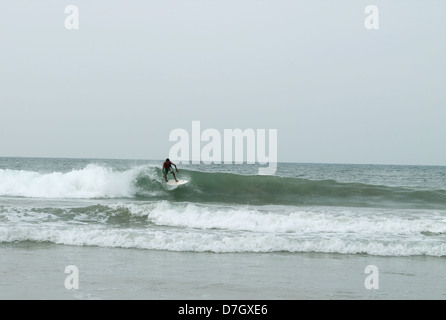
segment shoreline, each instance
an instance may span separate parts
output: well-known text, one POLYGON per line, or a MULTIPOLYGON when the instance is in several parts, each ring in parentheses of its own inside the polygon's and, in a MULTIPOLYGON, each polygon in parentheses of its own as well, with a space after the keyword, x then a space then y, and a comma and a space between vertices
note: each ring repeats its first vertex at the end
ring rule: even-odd
POLYGON ((446 299, 446 258, 425 256, 399 257, 313 253, 207 253, 160 251, 136 249, 70 246, 47 243, 20 242, 0 244, 0 253, 2 260, 0 267, 0 300, 88 300, 92 299, 113 300, 253 300, 379 300, 446 299), (65 268, 71 265, 78 267, 78 289, 67 289, 64 284, 67 278, 73 275, 69 272, 65 273, 65 268), (378 289, 367 289, 365 283, 371 274, 364 273, 367 266, 375 266, 378 289))

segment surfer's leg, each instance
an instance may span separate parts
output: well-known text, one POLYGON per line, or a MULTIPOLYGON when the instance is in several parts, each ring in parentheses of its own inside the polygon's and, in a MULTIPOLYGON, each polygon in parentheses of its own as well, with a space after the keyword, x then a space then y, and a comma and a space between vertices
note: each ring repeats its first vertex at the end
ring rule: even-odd
POLYGON ((177 181, 174 171, 173 173, 173 169, 171 173, 173 174, 173 175, 176 182, 178 182, 178 179, 177 181))

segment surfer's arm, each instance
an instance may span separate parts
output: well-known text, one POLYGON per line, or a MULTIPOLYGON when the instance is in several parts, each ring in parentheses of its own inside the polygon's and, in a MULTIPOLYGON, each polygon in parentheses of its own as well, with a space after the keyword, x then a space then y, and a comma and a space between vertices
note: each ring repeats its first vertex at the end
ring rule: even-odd
POLYGON ((173 163, 171 164, 174 165, 176 170, 177 173, 178 171, 177 166, 173 163))

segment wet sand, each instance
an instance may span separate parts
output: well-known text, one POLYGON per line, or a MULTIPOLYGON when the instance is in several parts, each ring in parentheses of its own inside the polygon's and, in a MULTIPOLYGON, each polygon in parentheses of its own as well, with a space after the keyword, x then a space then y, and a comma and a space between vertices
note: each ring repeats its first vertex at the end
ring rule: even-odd
POLYGON ((0 245, 0 300, 14 299, 19 300, 37 299, 52 300, 66 299, 185 300, 335 300, 446 299, 446 258, 421 256, 415 257, 390 257, 363 255, 350 255, 311 253, 300 254, 282 253, 227 253, 223 254, 209 253, 158 251, 149 250, 72 246, 39 243, 23 242, 0 245), (68 286, 74 284, 74 272, 65 273, 65 268, 70 265, 76 266, 78 273, 78 288, 67 289, 65 282, 69 278, 68 286), (372 273, 365 273, 365 268, 370 265, 376 267, 372 273), (379 287, 367 289, 365 284, 372 284, 379 287))

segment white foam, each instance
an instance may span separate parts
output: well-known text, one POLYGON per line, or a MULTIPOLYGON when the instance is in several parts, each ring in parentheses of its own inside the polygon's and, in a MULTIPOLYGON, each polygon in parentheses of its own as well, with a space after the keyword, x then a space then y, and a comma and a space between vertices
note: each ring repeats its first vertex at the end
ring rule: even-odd
POLYGON ((314 252, 352 254, 362 253, 374 255, 393 256, 423 255, 440 256, 446 256, 446 243, 442 242, 431 243, 411 241, 407 242, 403 239, 396 240, 388 242, 356 241, 347 238, 343 239, 338 238, 314 237, 309 239, 272 234, 248 234, 215 232, 211 233, 194 232, 190 230, 173 231, 165 230, 115 229, 87 226, 59 226, 54 224, 44 227, 36 225, 23 225, 6 228, 0 226, 0 242, 31 241, 47 241, 59 244, 83 246, 95 246, 180 251, 209 252, 275 252, 279 251, 290 252, 314 252))
POLYGON ((0 207, 0 242, 29 241, 46 241, 67 245, 133 248, 177 251, 214 252, 314 252, 402 256, 417 255, 446 256, 446 243, 443 238, 446 233, 446 212, 392 210, 390 213, 380 209, 365 208, 295 207, 245 207, 214 205, 200 205, 188 203, 175 203, 161 201, 149 203, 127 203, 101 204, 104 208, 104 212, 81 212, 67 208, 64 212, 52 215, 33 212, 32 208, 20 207, 0 207), (120 214, 123 208, 127 214, 146 219, 138 219, 140 225, 129 224, 127 219, 123 225, 118 225, 115 218, 112 224, 107 222, 107 215, 120 214), (66 213, 74 214, 73 218, 65 219, 66 213), (90 215, 100 215, 93 220, 90 215))
POLYGON ((416 211, 375 209, 371 208, 350 209, 335 207, 311 207, 307 208, 283 207, 277 210, 267 210, 257 207, 238 207, 211 205, 202 206, 194 204, 173 204, 166 201, 162 201, 143 205, 127 204, 118 204, 114 207, 125 206, 131 213, 139 216, 146 215, 150 221, 157 225, 186 228, 217 229, 240 231, 307 234, 320 233, 359 234, 373 236, 377 234, 393 236, 420 234, 421 232, 446 233, 446 216, 416 211))
POLYGON ((28 197, 51 198, 86 198, 131 197, 134 191, 132 183, 141 168, 135 168, 120 172, 101 166, 90 164, 86 168, 79 170, 75 170, 65 173, 60 172, 46 173, 42 173, 30 171, 3 169, 0 170, 0 196, 15 196, 28 197))

